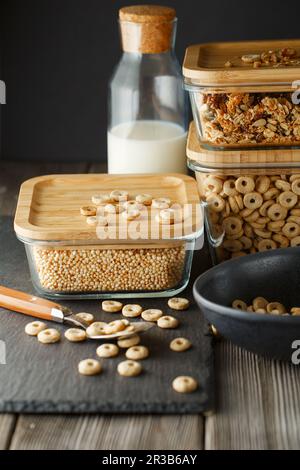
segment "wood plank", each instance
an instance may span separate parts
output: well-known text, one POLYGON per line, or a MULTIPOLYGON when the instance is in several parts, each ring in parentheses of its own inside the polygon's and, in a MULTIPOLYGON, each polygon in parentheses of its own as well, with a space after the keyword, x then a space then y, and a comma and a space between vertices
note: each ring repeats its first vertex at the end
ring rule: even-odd
POLYGON ((105 450, 109 449, 114 450, 134 450, 138 449, 145 450, 149 449, 154 450, 190 450, 201 449, 203 444, 203 418, 197 415, 177 416, 150 416, 122 416, 118 415, 112 416, 39 416, 27 415, 20 417, 17 426, 10 448, 15 450, 20 449, 31 449, 35 450, 44 449, 105 450))
POLYGON ((15 424, 17 419, 15 415, 9 414, 3 414, 1 415, 0 416, 0 450, 3 450, 8 449, 12 435, 14 431, 15 424))
POLYGON ((216 346, 216 374, 217 406, 218 410, 217 414, 206 419, 205 436, 205 449, 298 449, 300 445, 300 368, 285 363, 267 360, 256 356, 240 349, 227 342, 223 341, 216 346))

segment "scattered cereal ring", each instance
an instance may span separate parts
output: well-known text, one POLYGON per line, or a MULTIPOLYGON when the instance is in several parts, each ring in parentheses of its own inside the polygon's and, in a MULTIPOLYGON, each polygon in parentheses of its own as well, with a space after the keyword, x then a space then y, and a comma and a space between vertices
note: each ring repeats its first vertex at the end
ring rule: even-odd
POLYGON ((213 211, 217 212, 221 212, 225 207, 225 202, 223 198, 217 194, 215 193, 211 193, 206 199, 206 201, 208 205, 213 211))
POLYGON ((268 176, 259 176, 256 181, 255 187, 256 191, 262 194, 264 194, 269 189, 271 182, 268 176))
POLYGON ((121 376, 130 377, 136 376, 140 374, 142 371, 142 367, 140 363, 132 360, 126 360, 119 363, 117 368, 118 372, 121 376))
POLYGON ((193 377, 187 376, 178 376, 173 380, 172 385, 174 390, 179 393, 190 393, 195 391, 198 387, 198 383, 193 377))
POLYGON ((261 309, 266 309, 267 306, 269 302, 263 297, 256 297, 252 302, 254 310, 261 309))
POLYGON ((247 304, 243 301, 239 299, 235 299, 232 303, 232 308, 239 310, 246 311, 247 309, 247 304))
POLYGON ((125 339, 120 338, 117 342, 118 346, 121 348, 127 348, 138 345, 140 342, 140 336, 136 334, 132 336, 131 336, 128 338, 123 338, 125 339))
POLYGON ((119 351, 119 349, 117 345, 110 343, 103 343, 105 344, 101 344, 96 350, 96 353, 99 357, 104 358, 114 357, 118 355, 119 351))
POLYGON ((168 198, 156 198, 152 200, 152 207, 158 209, 168 209, 171 203, 171 200, 168 198))
POLYGON ((87 216, 86 221, 88 225, 96 226, 98 222, 97 216, 87 216))
POLYGON ((282 231, 283 235, 290 239, 297 237, 300 233, 300 229, 299 225, 293 222, 288 222, 283 226, 282 231))
POLYGON ((104 300, 101 305, 103 311, 111 313, 115 313, 121 311, 123 307, 123 305, 121 302, 112 300, 104 300))
POLYGON ((290 242, 292 248, 293 247, 300 246, 300 236, 296 236, 298 237, 292 238, 290 242))
POLYGON ((272 303, 268 303, 266 307, 267 312, 271 314, 281 314, 286 313, 286 309, 284 305, 278 302, 270 302, 272 303))
POLYGON ((127 201, 128 197, 128 192, 123 190, 113 190, 110 194, 111 199, 116 202, 120 202, 127 201))
POLYGON ((262 252, 274 249, 278 248, 274 240, 270 239, 263 239, 258 242, 258 251, 262 252))
POLYGON ((126 326, 122 320, 116 320, 109 323, 108 322, 107 329, 107 334, 114 334, 124 330, 126 327, 126 326))
POLYGON ((75 314, 75 318, 76 317, 80 320, 82 320, 86 322, 86 323, 90 325, 94 320, 94 316, 92 314, 84 312, 80 312, 80 313, 75 314))
POLYGON ((149 351, 147 347, 140 345, 135 345, 137 346, 133 346, 128 349, 127 350, 125 354, 127 358, 127 359, 134 360, 141 360, 147 358, 149 355, 149 351))
POLYGON ((283 207, 279 204, 276 203, 274 204, 268 208, 267 213, 268 217, 272 220, 275 221, 280 220, 284 220, 287 216, 287 209, 283 207))
POLYGON ((189 300, 185 298, 177 297, 175 297, 168 300, 168 306, 172 309, 182 311, 180 310, 185 310, 189 308, 190 304, 189 300))
POLYGON ((140 316, 143 310, 141 306, 137 304, 128 304, 124 306, 122 310, 122 314, 126 317, 128 317, 132 318, 140 316))
POLYGON ((83 341, 87 339, 87 336, 86 331, 80 328, 70 328, 65 331, 64 336, 71 342, 79 342, 83 341))
POLYGON ((101 366, 100 362, 94 359, 83 359, 85 360, 80 361, 78 365, 78 370, 80 374, 84 375, 91 376, 99 374, 102 370, 102 366, 101 366))
POLYGON ((32 336, 36 336, 42 331, 47 329, 47 325, 43 322, 39 321, 36 321, 26 324, 25 329, 25 333, 28 335, 32 336))
POLYGON ((278 201, 282 206, 286 208, 291 209, 296 205, 298 200, 298 196, 292 192, 290 191, 283 191, 278 197, 278 201))
POLYGON ((235 180, 233 179, 229 179, 225 181, 223 185, 223 189, 224 193, 228 196, 234 196, 238 194, 238 193, 235 187, 235 180))
POLYGON ((263 202, 263 198, 261 194, 257 192, 250 192, 246 194, 245 195, 243 200, 245 207, 246 207, 250 209, 257 209, 261 206, 263 202))
POLYGON ((93 204, 94 204, 98 206, 99 205, 110 203, 112 201, 110 195, 106 194, 102 194, 104 195, 93 195, 91 199, 93 204))
POLYGON ((107 333, 107 323, 103 322, 93 322, 86 330, 86 332, 89 337, 96 336, 106 335, 107 333))
POLYGON ((299 316, 300 314, 300 308, 296 307, 293 307, 290 311, 291 315, 295 316, 299 316))
POLYGON ((296 194, 296 195, 300 195, 300 178, 298 179, 296 179, 292 181, 292 185, 291 186, 292 192, 296 194))
POLYGON ((53 328, 48 328, 50 329, 45 329, 39 332, 37 336, 39 342, 43 343, 44 344, 51 344, 55 343, 59 341, 61 336, 59 331, 53 328))
POLYGON ((104 207, 104 211, 109 214, 118 214, 124 211, 122 206, 117 204, 118 205, 110 204, 106 204, 104 207))
POLYGON ((135 199, 137 202, 146 206, 150 206, 152 203, 152 196, 149 194, 138 194, 135 199))
POLYGON ((126 211, 122 213, 122 217, 126 220, 131 221, 136 219, 140 217, 141 213, 140 210, 136 209, 127 209, 126 211))
POLYGON ((160 328, 166 329, 170 329, 177 328, 179 324, 179 320, 174 317, 170 316, 163 316, 158 319, 157 324, 160 328))
POLYGON ((187 350, 191 348, 192 344, 189 340, 183 337, 173 339, 170 343, 170 349, 177 352, 182 352, 187 350))
POLYGON ((238 217, 234 217, 232 216, 225 219, 224 220, 222 225, 225 232, 225 233, 229 235, 233 235, 238 233, 242 230, 243 224, 242 226, 242 221, 238 217))
POLYGON ((146 309, 148 310, 144 310, 141 315, 142 317, 145 321, 156 322, 163 314, 162 310, 156 309, 146 309))
POLYGON ((235 186, 236 188, 239 193, 244 194, 251 193, 255 188, 255 183, 253 178, 252 177, 242 176, 236 179, 235 186))
POLYGON ((80 208, 80 211, 81 215, 86 216, 96 216, 97 212, 97 208, 93 206, 84 206, 80 208))

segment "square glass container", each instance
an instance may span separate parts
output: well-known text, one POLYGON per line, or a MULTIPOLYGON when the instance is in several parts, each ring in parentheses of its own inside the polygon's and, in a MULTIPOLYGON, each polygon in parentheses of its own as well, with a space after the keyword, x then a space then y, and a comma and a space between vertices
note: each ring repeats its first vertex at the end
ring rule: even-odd
POLYGON ((273 249, 300 246, 300 151, 271 151, 245 152, 233 151, 228 153, 226 158, 223 152, 207 151, 199 144, 196 134, 195 126, 191 125, 189 134, 187 151, 189 168, 194 170, 205 215, 205 228, 212 256, 213 262, 217 263, 231 258, 273 249))
POLYGON ((183 66, 185 87, 189 92, 194 119, 201 144, 209 149, 231 149, 300 148, 300 40, 284 40, 282 41, 257 41, 233 43, 216 43, 195 45, 187 48, 183 66))
MULTIPOLYGON (((195 179, 180 174, 144 175, 128 175, 86 174, 84 175, 49 175, 31 179, 22 184, 19 197, 15 220, 15 233, 25 246, 33 284, 38 292, 49 298, 81 299, 168 296, 178 293, 185 288, 189 280, 194 248, 201 248, 203 243, 203 223, 199 197, 195 179), (146 206, 139 206, 141 214, 137 219, 129 221, 123 217, 126 202, 135 200, 136 195, 148 193, 154 198, 168 198, 183 214, 182 219, 172 224, 162 225, 157 221, 161 210, 146 206), (98 221, 94 227, 88 224, 85 216, 81 215, 80 207, 93 205, 91 199, 93 195, 106 195, 117 190, 128 191, 127 201, 113 202, 112 206, 120 208, 120 213, 107 215, 108 225, 103 227, 98 221)), ((97 210, 97 217, 103 217, 104 205, 98 205, 97 210)))

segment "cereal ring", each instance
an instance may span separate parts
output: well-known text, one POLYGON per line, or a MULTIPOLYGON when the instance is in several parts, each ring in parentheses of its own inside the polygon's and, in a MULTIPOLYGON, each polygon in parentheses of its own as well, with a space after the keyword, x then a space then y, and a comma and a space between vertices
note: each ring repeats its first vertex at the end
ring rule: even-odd
POLYGON ((246 176, 242 176, 238 178, 235 183, 236 190, 240 193, 245 194, 250 193, 254 190, 255 186, 254 178, 246 176))
POLYGON ((213 212, 215 211, 208 210, 209 216, 209 220, 211 223, 216 224, 219 222, 219 213, 213 212))
POLYGON ((137 304, 128 304, 124 306, 122 310, 122 314, 126 317, 128 317, 132 318, 140 316, 143 310, 141 306, 137 304))
POLYGON ((262 252, 274 249, 278 248, 277 247, 276 243, 271 239, 263 239, 258 242, 258 251, 262 252))
POLYGON ((107 333, 107 323, 103 322, 93 322, 86 330, 86 332, 89 337, 96 336, 106 335, 107 333))
POLYGON ((243 248, 243 244, 238 240, 225 240, 223 244, 224 248, 229 251, 232 252, 238 252, 242 250, 243 248))
MULTIPOLYGON (((226 239, 231 240, 236 240, 240 239, 243 235, 243 230, 242 230, 236 234, 232 235, 228 235, 227 233, 226 238, 226 239)), ((220 237, 223 233, 221 230, 220 237)))
POLYGON ((244 232, 247 237, 252 239, 254 236, 254 231, 250 224, 246 223, 244 226, 244 232))
POLYGON ((71 342, 81 342, 87 339, 87 336, 86 331, 80 328, 70 328, 65 331, 64 336, 71 342))
POLYGON ((142 367, 140 363, 132 360, 126 360, 119 363, 117 368, 118 372, 121 376, 130 377, 136 376, 140 374, 142 371, 142 367))
POLYGON ((238 206, 240 211, 243 210, 244 206, 243 202, 243 198, 242 195, 238 194, 239 195, 234 196, 234 198, 238 206))
POLYGON ((263 230, 265 228, 265 224, 261 224, 256 222, 251 222, 250 224, 253 229, 259 229, 263 230))
POLYGON ((101 344, 96 350, 96 353, 99 357, 104 358, 114 357, 118 355, 119 353, 119 349, 117 345, 110 343, 103 343, 105 344, 101 344))
POLYGON ((215 193, 213 193, 207 197, 206 200, 206 201, 208 205, 212 210, 216 212, 220 212, 224 210, 225 206, 225 202, 224 199, 217 194, 215 193))
POLYGON ((294 174, 290 176, 289 179, 290 182, 294 182, 295 180, 300 179, 300 174, 294 174))
POLYGON ((171 202, 170 198, 157 198, 152 200, 152 207, 158 209, 166 209, 170 207, 171 202))
POLYGON ((132 336, 131 336, 128 338, 123 338, 125 339, 120 338, 117 342, 118 346, 121 348, 127 348, 138 345, 140 342, 140 336, 136 334, 132 336))
POLYGON ((278 202, 284 207, 288 208, 289 209, 293 208, 297 203, 298 199, 298 196, 292 192, 290 191, 285 191, 281 193, 278 198, 278 202))
POLYGON ((283 220, 287 217, 287 209, 281 206, 280 204, 274 203, 273 205, 268 208, 267 213, 268 217, 272 220, 274 221, 283 220))
POLYGON ((255 234, 260 237, 266 239, 267 239, 271 238, 272 234, 273 233, 265 229, 254 229, 255 234))
POLYGON ((239 214, 240 210, 237 202, 235 198, 236 197, 230 196, 228 199, 228 200, 230 207, 231 211, 235 214, 239 214))
POLYGON ((122 204, 124 209, 126 210, 130 210, 132 209, 141 211, 143 209, 143 205, 134 200, 129 200, 131 201, 126 201, 122 204))
POLYGON ((273 314, 281 314, 286 313, 286 309, 284 305, 278 302, 270 302, 272 303, 268 303, 266 307, 268 313, 273 314))
POLYGON ((173 380, 172 385, 173 388, 176 392, 181 393, 189 393, 193 392, 198 388, 198 384, 196 380, 192 377, 188 376, 178 376, 173 380))
POLYGON ((266 217, 268 208, 274 204, 273 200, 268 200, 266 201, 265 201, 259 209, 259 212, 262 217, 266 217))
POLYGON ((130 221, 134 220, 140 217, 141 213, 140 210, 136 209, 128 209, 122 213, 122 216, 125 220, 130 221))
POLYGON ((249 222, 254 222, 258 219, 260 215, 258 210, 254 210, 249 216, 245 217, 244 218, 245 221, 251 223, 249 222))
POLYGON ((169 209, 165 209, 161 210, 157 217, 157 221, 162 224, 165 225, 170 225, 174 224, 175 220, 175 219, 179 217, 174 209, 168 208, 169 209))
POLYGON ((242 244, 243 245, 243 249, 246 250, 250 249, 252 246, 252 241, 249 237, 245 236, 243 236, 239 238, 239 240, 242 244))
POLYGON ((102 302, 101 306, 103 311, 111 313, 115 313, 121 311, 123 307, 123 305, 121 302, 112 300, 106 300, 102 302))
POLYGON ((253 306, 252 305, 248 307, 247 308, 247 312, 254 312, 253 306))
POLYGON ((300 233, 300 229, 299 225, 293 222, 287 222, 282 229, 282 233, 288 238, 291 239, 297 237, 300 233))
POLYGON ((87 216, 86 219, 87 224, 94 226, 97 225, 98 221, 97 216, 87 216))
POLYGON ((273 175, 269 176, 269 177, 272 183, 273 182, 274 182, 278 180, 279 178, 280 180, 280 176, 278 175, 273 175))
POLYGON ((290 183, 289 183, 286 181, 280 180, 278 180, 274 182, 276 188, 280 190, 285 192, 286 191, 290 191, 291 187, 290 183))
POLYGON ((162 310, 156 309, 146 309, 148 310, 144 310, 141 315, 142 317, 145 321, 156 322, 163 314, 162 310))
POLYGON ((138 346, 133 346, 128 349, 127 350, 125 354, 126 358, 132 360, 141 360, 147 358, 149 355, 149 350, 147 347, 140 345, 136 345, 138 346))
POLYGON ((287 222, 294 222, 299 225, 300 225, 300 217, 298 216, 294 216, 292 215, 288 217, 287 222))
MULTIPOLYGON (((222 212, 221 211, 221 216, 224 218, 228 217, 230 215, 231 209, 230 211, 230 206, 228 201, 225 201, 225 206, 222 212)), ((217 213, 215 212, 215 214, 219 214, 217 213)))
POLYGON ((300 195, 300 177, 299 179, 295 179, 292 183, 291 188, 292 188, 292 192, 296 194, 296 195, 300 195))
POLYGON ((28 335, 32 336, 36 336, 42 331, 46 329, 47 329, 47 325, 43 322, 39 321, 35 321, 27 324, 26 323, 25 329, 25 333, 28 335))
POLYGON ((256 212, 256 211, 246 208, 244 208, 244 209, 240 211, 240 216, 245 219, 255 212, 256 212))
POLYGON ((170 343, 170 349, 177 352, 182 352, 187 350, 191 348, 192 344, 189 340, 183 337, 173 339, 170 343))
POLYGON ((257 192, 250 192, 246 194, 245 193, 244 199, 243 199, 245 207, 246 207, 250 209, 257 209, 261 206, 263 202, 263 198, 261 194, 257 192))
POLYGON ((98 361, 94 359, 85 359, 81 361, 80 361, 78 365, 78 370, 80 374, 90 376, 97 375, 102 372, 102 367, 99 361, 98 361))
POLYGON ((247 304, 243 301, 239 299, 235 299, 232 303, 232 308, 239 310, 246 311, 247 309, 247 304))
POLYGON ((107 334, 114 334, 124 330, 126 327, 126 326, 122 320, 116 320, 109 323, 108 324, 106 328, 107 334))
POLYGON ((275 199, 280 193, 280 191, 276 188, 271 188, 263 194, 263 197, 264 201, 271 200, 271 199, 275 199))
POLYGON ((242 221, 237 217, 235 217, 231 216, 233 217, 228 217, 225 219, 224 220, 222 224, 224 230, 226 234, 231 235, 233 235, 239 233, 242 229, 242 221))
POLYGON ((104 195, 93 195, 91 199, 93 204, 94 204, 98 206, 99 205, 110 203, 112 201, 110 195, 106 194, 102 194, 104 195))
POLYGON ((163 316, 158 319, 157 324, 160 328, 166 329, 170 329, 177 328, 179 324, 179 320, 174 317, 170 316, 163 316))
POLYGON ((123 190, 113 190, 110 194, 111 199, 116 202, 120 202, 127 201, 128 197, 128 192, 123 190))
POLYGON ((55 343, 59 341, 61 336, 59 331, 53 328, 48 328, 50 329, 44 329, 37 334, 38 341, 44 344, 51 344, 55 343))
POLYGON ((84 206, 80 208, 80 211, 81 215, 86 216, 96 216, 97 212, 97 208, 93 206, 84 206))
POLYGON ((262 308, 259 308, 255 310, 255 313, 262 314, 266 314, 267 313, 266 309, 262 308))
POLYGON ((255 187, 256 191, 262 194, 268 191, 269 188, 271 183, 270 178, 267 176, 259 176, 256 181, 256 183, 255 187))
POLYGON ((234 196, 238 194, 238 193, 235 187, 235 180, 233 179, 229 179, 225 181, 223 185, 223 189, 224 193, 228 196, 234 196))
POLYGON ((300 217, 300 209, 292 209, 290 212, 291 215, 294 216, 300 217))
POLYGON ((231 253, 231 258, 235 258, 240 257, 247 255, 247 253, 243 251, 239 251, 237 252, 231 253))
POLYGON ((290 242, 292 248, 293 247, 300 246, 300 236, 298 236, 293 238, 292 238, 290 242))
POLYGON ((270 230, 272 232, 280 232, 282 227, 285 225, 285 221, 283 220, 279 220, 277 221, 273 221, 268 223, 267 226, 268 230, 270 230))
MULTIPOLYGON (((290 241, 289 239, 281 234, 274 234, 273 237, 272 237, 275 242, 278 243, 280 248, 285 248, 289 247, 290 241)), ((291 240, 291 245, 292 247, 292 243, 299 238, 299 243, 300 241, 300 237, 295 237, 295 238, 291 240)))
POLYGON ((217 193, 217 194, 221 192, 223 188, 223 184, 222 180, 221 180, 216 177, 212 176, 208 176, 205 181, 205 188, 211 192, 213 193, 217 193))
POLYGON ((144 205, 145 206, 150 206, 152 203, 152 196, 149 194, 140 194, 135 197, 136 202, 137 202, 144 205))
POLYGON ((254 310, 261 309, 265 309, 267 306, 269 302, 263 297, 256 297, 253 301, 252 303, 254 310))
POLYGON ((300 308, 296 307, 292 307, 290 311, 291 315, 296 316, 300 315, 300 308))
POLYGON ((168 301, 168 306, 172 309, 181 311, 184 310, 188 309, 190 305, 190 303, 188 299, 179 297, 173 297, 175 298, 170 298, 168 301))
POLYGON ((84 312, 80 312, 80 313, 75 314, 75 318, 76 317, 80 320, 82 320, 88 324, 89 326, 94 320, 94 316, 92 314, 84 312))

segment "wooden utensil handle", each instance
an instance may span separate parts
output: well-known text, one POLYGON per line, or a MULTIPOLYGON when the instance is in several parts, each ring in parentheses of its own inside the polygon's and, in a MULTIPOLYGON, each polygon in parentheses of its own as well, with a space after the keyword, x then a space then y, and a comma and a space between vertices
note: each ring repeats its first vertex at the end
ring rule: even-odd
POLYGON ((41 319, 55 321, 63 321, 63 313, 60 320, 53 313, 62 311, 62 307, 58 304, 23 292, 7 288, 3 286, 0 286, 0 307, 1 307, 41 319))

